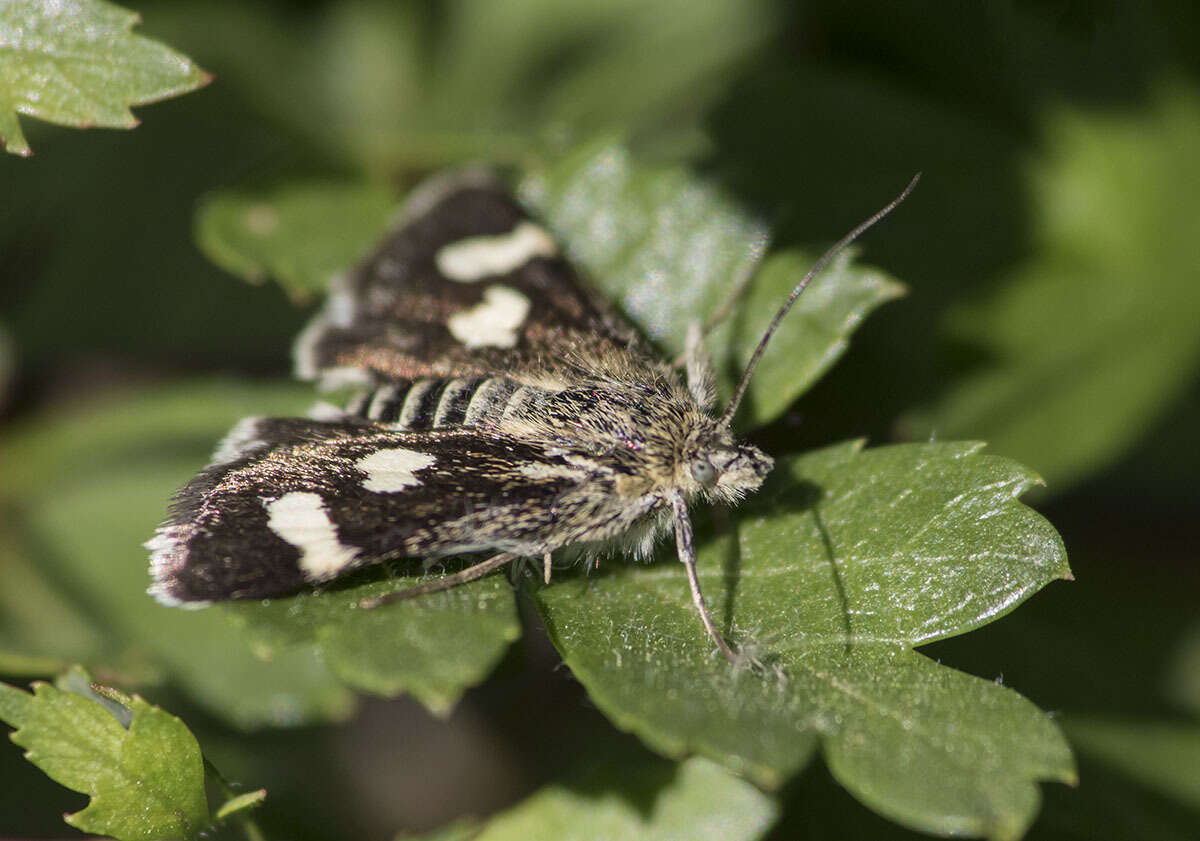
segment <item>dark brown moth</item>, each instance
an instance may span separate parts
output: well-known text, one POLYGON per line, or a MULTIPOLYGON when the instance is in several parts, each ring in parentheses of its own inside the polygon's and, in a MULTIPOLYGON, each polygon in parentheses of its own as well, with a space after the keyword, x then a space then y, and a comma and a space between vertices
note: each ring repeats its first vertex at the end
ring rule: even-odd
POLYGON ((613 550, 648 557, 660 535, 672 529, 697 611, 714 646, 733 662, 739 657, 716 629, 700 591, 688 507, 695 499, 733 503, 758 488, 773 465, 769 456, 732 436, 731 421, 765 345, 797 296, 835 253, 898 204, 912 187, 832 248, 793 291, 762 338, 728 406, 712 414, 713 391, 696 330, 683 371, 662 359, 631 325, 588 291, 556 243, 488 172, 470 171, 434 179, 413 192, 395 228, 370 257, 336 284, 322 313, 299 337, 295 350, 297 374, 328 387, 356 385, 361 391, 344 410, 325 406, 308 418, 247 418, 218 447, 211 465, 179 491, 163 526, 149 542, 153 595, 165 604, 188 605, 279 596, 341 576, 352 569, 396 558, 438 558, 486 551, 490 558, 457 573, 371 603, 408 598, 477 578, 516 559, 540 559, 549 583, 552 559, 594 559, 613 550))

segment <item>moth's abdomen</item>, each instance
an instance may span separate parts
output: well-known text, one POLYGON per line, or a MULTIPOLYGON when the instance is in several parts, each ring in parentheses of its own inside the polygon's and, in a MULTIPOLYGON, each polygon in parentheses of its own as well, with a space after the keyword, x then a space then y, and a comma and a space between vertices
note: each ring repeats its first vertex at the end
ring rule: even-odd
POLYGON ((520 388, 518 384, 504 377, 464 377, 444 379, 421 379, 409 382, 391 383, 357 395, 346 408, 349 414, 404 430, 416 431, 476 426, 498 421, 520 388))

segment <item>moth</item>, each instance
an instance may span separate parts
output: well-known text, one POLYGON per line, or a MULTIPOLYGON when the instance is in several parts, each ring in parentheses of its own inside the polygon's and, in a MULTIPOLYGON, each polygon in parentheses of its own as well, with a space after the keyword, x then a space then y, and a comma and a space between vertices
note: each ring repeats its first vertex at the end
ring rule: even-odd
POLYGON ((297 375, 326 387, 357 386, 358 392, 344 409, 324 405, 306 418, 251 417, 240 421, 218 446, 211 464, 176 494, 165 522, 150 541, 152 595, 165 604, 192 606, 230 600, 276 597, 329 581, 357 568, 399 558, 436 559, 485 551, 490 557, 464 570, 368 603, 370 607, 468 582, 519 559, 538 559, 549 584, 554 554, 564 561, 594 560, 615 550, 647 558, 661 535, 672 530, 699 618, 716 649, 734 663, 739 657, 716 628, 700 589, 688 505, 696 500, 733 504, 762 485, 773 459, 733 435, 730 424, 770 335, 814 275, 842 248, 901 201, 912 187, 832 247, 792 292, 763 336, 726 408, 713 413, 713 389, 697 331, 693 330, 683 371, 661 357, 624 318, 588 290, 554 238, 485 170, 471 170, 434 178, 416 189, 376 251, 334 285, 323 309, 298 338, 294 351, 297 375))

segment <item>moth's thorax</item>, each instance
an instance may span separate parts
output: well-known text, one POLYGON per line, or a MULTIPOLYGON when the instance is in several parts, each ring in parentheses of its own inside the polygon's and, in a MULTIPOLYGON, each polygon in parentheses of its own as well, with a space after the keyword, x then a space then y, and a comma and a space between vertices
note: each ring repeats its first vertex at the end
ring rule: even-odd
POLYGON ((710 499, 732 502, 760 486, 773 461, 754 446, 740 443, 700 406, 672 369, 658 364, 638 365, 625 358, 601 371, 599 377, 591 371, 567 387, 544 392, 510 420, 520 434, 538 436, 579 464, 611 475, 615 494, 627 498, 678 491, 690 496, 702 495, 710 499))

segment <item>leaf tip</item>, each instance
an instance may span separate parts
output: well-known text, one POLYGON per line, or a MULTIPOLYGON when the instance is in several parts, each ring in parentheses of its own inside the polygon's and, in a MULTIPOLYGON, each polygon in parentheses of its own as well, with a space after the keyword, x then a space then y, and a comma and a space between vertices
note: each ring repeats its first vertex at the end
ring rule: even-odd
POLYGON ((17 155, 24 158, 28 158, 32 156, 32 150, 23 139, 0 137, 0 146, 8 153, 17 155))
POLYGON ((910 287, 906 284, 886 277, 882 279, 879 290, 879 294, 882 301, 888 301, 900 298, 905 297, 911 292, 910 287))

